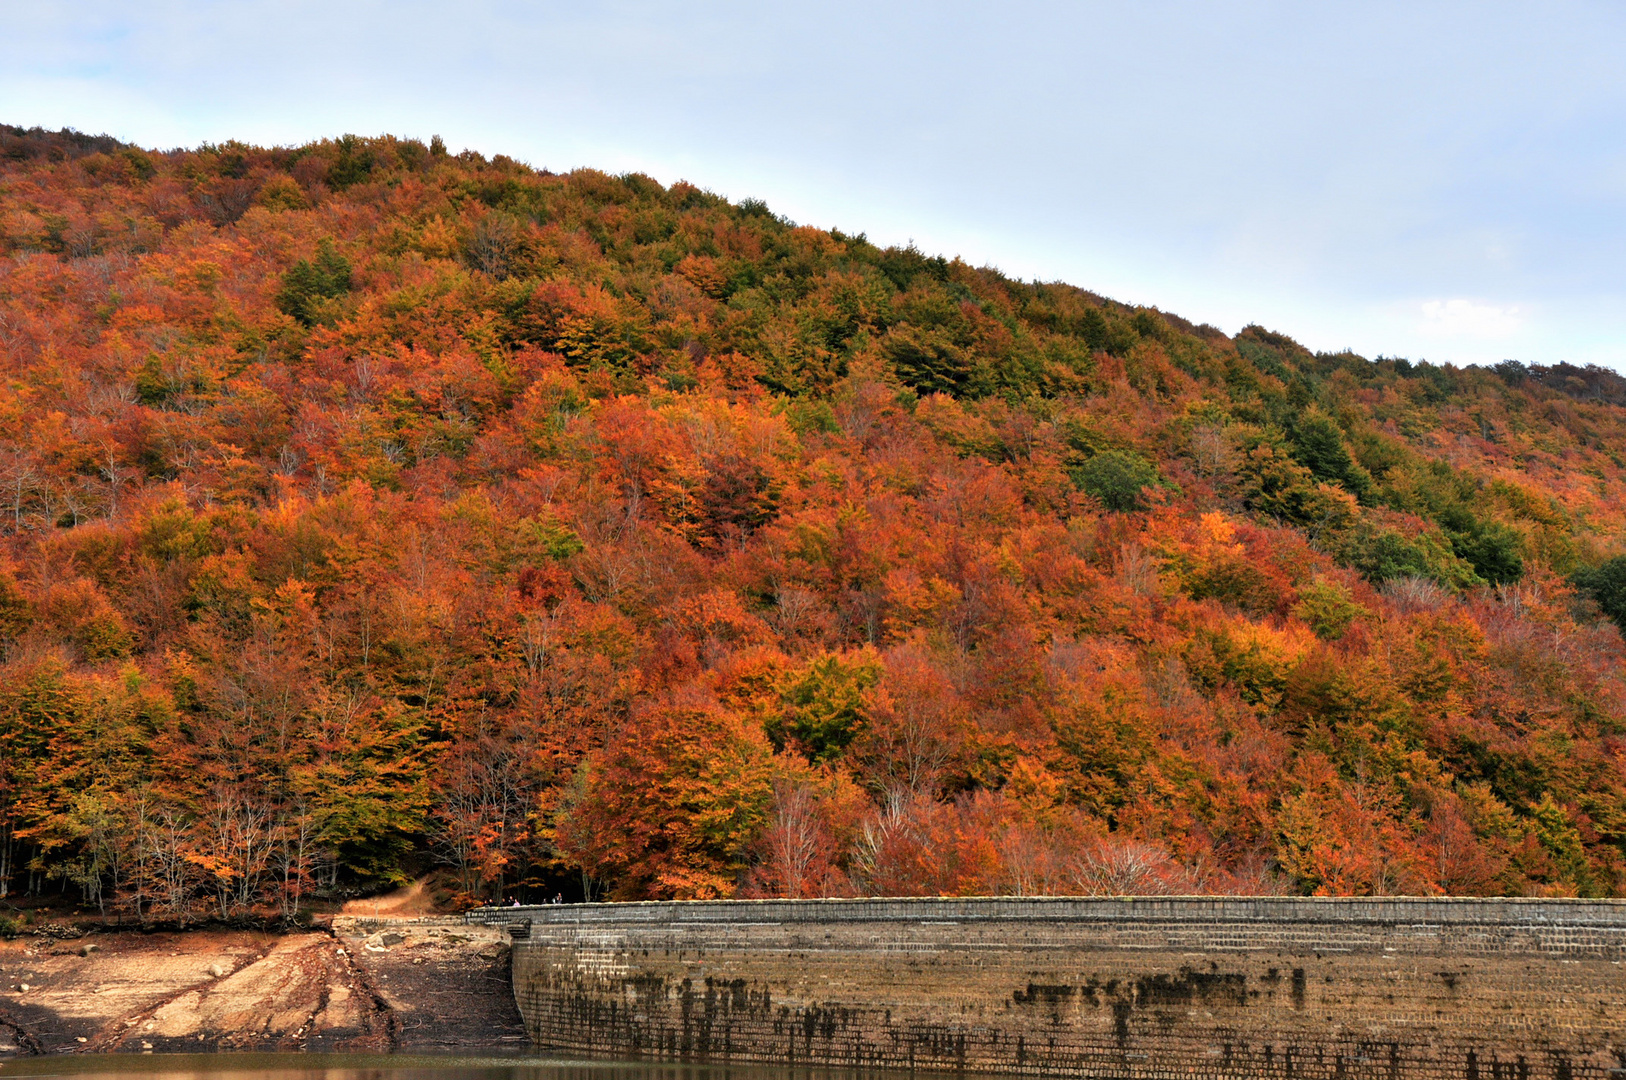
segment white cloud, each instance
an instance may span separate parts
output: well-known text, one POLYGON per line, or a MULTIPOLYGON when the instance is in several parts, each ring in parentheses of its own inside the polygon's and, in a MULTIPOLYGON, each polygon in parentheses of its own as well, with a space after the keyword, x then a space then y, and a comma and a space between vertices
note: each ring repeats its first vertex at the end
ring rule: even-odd
POLYGON ((1432 337, 1504 338, 1513 336, 1523 327, 1525 320, 1523 310, 1517 305, 1502 306, 1458 298, 1443 300, 1430 300, 1421 305, 1422 323, 1419 331, 1432 337))

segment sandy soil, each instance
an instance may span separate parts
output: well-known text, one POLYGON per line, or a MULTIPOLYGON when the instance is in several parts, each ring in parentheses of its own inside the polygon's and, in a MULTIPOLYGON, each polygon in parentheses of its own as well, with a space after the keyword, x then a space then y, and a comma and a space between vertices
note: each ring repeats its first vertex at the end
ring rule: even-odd
POLYGON ((506 941, 500 932, 443 919, 400 921, 338 918, 334 929, 281 935, 243 931, 207 930, 168 933, 112 932, 59 941, 31 936, 0 944, 0 1057, 34 1053, 249 1050, 374 1050, 524 1045, 523 1029, 512 1001, 506 941))

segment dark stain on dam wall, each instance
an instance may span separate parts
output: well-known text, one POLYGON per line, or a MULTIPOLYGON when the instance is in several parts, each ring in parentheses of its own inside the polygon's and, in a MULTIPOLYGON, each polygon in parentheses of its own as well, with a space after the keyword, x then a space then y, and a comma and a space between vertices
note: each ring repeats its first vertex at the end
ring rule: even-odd
POLYGON ((515 996, 533 1040, 543 1047, 602 1055, 1081 1077, 1327 1080, 1573 1080, 1626 1078, 1626 904, 1616 901, 1260 898, 1024 899, 768 901, 566 906, 472 912, 470 920, 514 923, 515 996))

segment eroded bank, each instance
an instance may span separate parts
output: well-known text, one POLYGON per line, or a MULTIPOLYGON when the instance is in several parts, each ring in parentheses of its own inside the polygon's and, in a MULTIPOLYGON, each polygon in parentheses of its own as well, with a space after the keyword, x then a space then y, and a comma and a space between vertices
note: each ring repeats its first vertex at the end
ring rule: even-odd
POLYGON ((452 1049, 525 1043, 510 989, 507 934, 499 927, 466 924, 461 918, 373 919, 340 917, 328 931, 280 934, 222 930, 147 933, 123 931, 57 939, 29 935, 0 945, 0 1056, 33 1053, 252 1050, 341 1050, 452 1049))

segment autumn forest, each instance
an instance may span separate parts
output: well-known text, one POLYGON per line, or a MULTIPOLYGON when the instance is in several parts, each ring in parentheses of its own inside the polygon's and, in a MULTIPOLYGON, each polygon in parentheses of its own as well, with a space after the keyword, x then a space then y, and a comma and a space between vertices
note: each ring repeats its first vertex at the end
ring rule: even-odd
POLYGON ((1626 895, 1626 438, 1626 379, 1592 367, 1463 368, 1312 351, 1255 325, 1232 336, 1160 311, 784 220, 766 206, 637 175, 559 174, 413 140, 347 137, 289 149, 226 145, 160 153, 81 134, 0 127, 0 905, 41 897, 140 921, 299 917, 313 905, 435 874, 458 904, 542 898, 1183 893, 1626 895))

